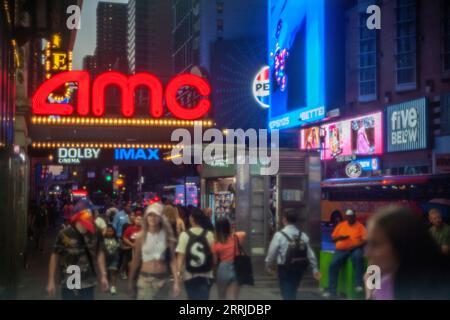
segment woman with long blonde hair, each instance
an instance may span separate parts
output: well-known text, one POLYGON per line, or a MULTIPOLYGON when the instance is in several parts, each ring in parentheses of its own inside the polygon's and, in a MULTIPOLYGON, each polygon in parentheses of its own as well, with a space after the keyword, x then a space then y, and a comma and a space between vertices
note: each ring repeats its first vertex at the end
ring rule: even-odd
POLYGON ((145 209, 142 228, 142 231, 136 239, 136 244, 133 249, 133 258, 131 263, 128 287, 130 293, 134 292, 134 279, 138 273, 137 286, 137 300, 162 300, 167 298, 169 293, 169 284, 171 274, 174 280, 172 290, 175 297, 180 293, 180 281, 179 274, 175 257, 175 250, 176 240, 169 222, 163 214, 163 206, 159 203, 154 203, 145 209))
POLYGON ((183 220, 181 219, 177 208, 171 205, 166 205, 163 210, 163 214, 168 220, 176 237, 178 237, 184 230, 185 232, 185 226, 183 220))

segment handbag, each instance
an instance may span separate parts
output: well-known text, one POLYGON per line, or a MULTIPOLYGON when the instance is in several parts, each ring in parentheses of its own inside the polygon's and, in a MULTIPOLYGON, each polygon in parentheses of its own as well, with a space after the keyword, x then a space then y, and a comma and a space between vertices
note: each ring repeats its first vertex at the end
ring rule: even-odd
POLYGON ((254 285, 254 281, 252 264, 251 259, 246 253, 244 249, 241 245, 237 236, 234 235, 235 240, 234 253, 234 267, 236 275, 237 281, 240 285, 254 285), (236 255, 236 246, 239 252, 236 255))

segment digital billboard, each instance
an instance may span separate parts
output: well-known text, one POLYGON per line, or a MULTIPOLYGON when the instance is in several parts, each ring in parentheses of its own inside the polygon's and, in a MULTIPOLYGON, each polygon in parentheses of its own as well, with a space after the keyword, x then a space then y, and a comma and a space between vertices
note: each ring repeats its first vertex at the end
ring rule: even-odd
POLYGON ((302 130, 301 131, 301 141, 300 145, 302 150, 316 150, 320 148, 320 127, 313 127, 302 130))
POLYGON ((377 155, 383 153, 383 135, 382 112, 366 115, 350 119, 325 124, 320 127, 314 127, 301 130, 301 138, 300 147, 304 150, 320 148, 319 135, 321 128, 325 134, 322 155, 324 160, 335 159, 340 156, 344 156, 355 155, 359 156, 368 155, 377 155))
POLYGON ((343 26, 345 25, 343 10, 338 1, 314 0, 269 0, 268 49, 268 56, 270 72, 270 86, 269 129, 283 129, 297 127, 309 123, 319 121, 326 116, 327 106, 339 107, 344 100, 342 95, 344 82, 342 78, 344 72, 344 51, 342 35, 344 34, 343 26))
POLYGON ((290 0, 269 0, 269 58, 271 93, 270 100, 270 110, 269 129, 278 129, 294 127, 313 120, 319 120, 325 116, 324 104, 325 82, 324 36, 325 0, 306 1, 290 0), (315 117, 304 120, 300 117, 301 110, 321 108, 315 117))
POLYGON ((323 153, 323 160, 333 159, 339 156, 354 155, 365 155, 382 154, 383 150, 382 121, 382 112, 355 118, 327 124, 323 126, 325 133, 325 149, 323 153))

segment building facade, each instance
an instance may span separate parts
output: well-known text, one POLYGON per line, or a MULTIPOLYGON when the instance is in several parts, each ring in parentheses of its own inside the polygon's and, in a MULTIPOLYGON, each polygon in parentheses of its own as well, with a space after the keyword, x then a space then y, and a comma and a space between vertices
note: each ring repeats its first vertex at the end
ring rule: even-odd
MULTIPOLYGON (((124 73, 128 73, 127 47, 127 4, 104 2, 99 2, 97 8, 97 46, 95 51, 96 63, 96 74, 109 71, 116 71, 124 73)), ((109 113, 118 113, 120 97, 120 93, 117 88, 108 88, 107 91, 106 105, 108 106, 109 113)))
MULTIPOLYGON (((374 1, 359 0, 347 2, 345 30, 346 45, 345 56, 345 102, 340 108, 340 119, 322 123, 320 140, 322 144, 318 149, 325 149, 323 156, 323 199, 322 210, 323 220, 328 220, 331 212, 351 207, 359 212, 363 219, 369 217, 379 207, 388 203, 398 203, 407 204, 423 213, 431 207, 435 199, 448 199, 450 195, 450 186, 448 179, 450 161, 450 98, 450 4, 446 1, 401 0, 377 2, 381 10, 381 30, 369 29, 366 23, 370 15, 365 12, 374 1), (344 150, 333 155, 330 150, 344 150), (347 135, 343 131, 346 126, 351 134, 347 135)), ((444 219, 448 219, 450 212, 443 207, 444 219)))
MULTIPOLYGON (((132 74, 140 72, 149 72, 156 75, 163 83, 167 83, 173 73, 172 58, 170 54, 172 48, 171 25, 171 8, 170 1, 144 0, 131 0, 128 2, 127 53, 129 72, 132 74)), ((141 106, 148 105, 149 94, 146 90, 138 89, 136 95, 137 105, 141 106)))
POLYGON ((85 70, 89 71, 92 80, 93 79, 94 79, 97 73, 97 60, 96 56, 92 55, 88 55, 83 58, 83 70, 85 70))
POLYGON ((127 5, 125 4, 103 2, 99 2, 97 9, 97 46, 96 50, 97 64, 99 72, 114 70, 126 73, 128 71, 127 52, 127 5))

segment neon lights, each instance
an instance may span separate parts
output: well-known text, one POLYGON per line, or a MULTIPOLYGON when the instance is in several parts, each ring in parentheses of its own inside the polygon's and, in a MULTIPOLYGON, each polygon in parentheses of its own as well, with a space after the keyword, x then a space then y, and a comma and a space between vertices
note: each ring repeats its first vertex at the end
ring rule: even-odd
MULTIPOLYGON (((93 84, 92 95, 92 113, 99 118, 105 111, 105 89, 109 86, 118 86, 121 92, 122 113, 124 117, 130 118, 135 114, 134 93, 137 88, 141 86, 148 88, 151 93, 151 98, 149 104, 150 113, 153 118, 160 118, 163 114, 163 88, 161 82, 154 75, 147 73, 140 73, 129 77, 117 72, 107 72, 98 76, 93 84)), ((172 79, 167 86, 165 96, 167 107, 175 117, 185 120, 193 120, 201 118, 209 112, 211 103, 207 97, 211 94, 211 88, 206 80, 198 76, 190 74, 182 74, 172 79), (184 87, 190 87, 196 90, 201 97, 196 105, 191 108, 187 108, 179 103, 177 97, 179 90, 184 87)), ((42 84, 33 96, 32 105, 33 115, 71 115, 75 111, 70 103, 57 104, 49 103, 47 99, 53 91, 69 82, 78 82, 78 99, 77 113, 82 116, 86 116, 89 112, 90 90, 89 72, 85 71, 72 71, 58 74, 42 84)))
POLYGON ((151 149, 171 149, 184 148, 184 145, 174 144, 159 144, 137 143, 126 143, 104 142, 102 143, 84 142, 33 142, 31 147, 36 149, 69 148, 97 148, 104 149, 131 148, 136 149, 140 148, 151 149))
MULTIPOLYGON (((71 51, 65 51, 61 50, 62 43, 62 39, 60 34, 54 34, 51 39, 47 44, 45 50, 45 75, 46 79, 49 79, 56 74, 63 72, 72 70, 72 61, 73 55, 71 51)), ((57 103, 61 103, 65 104, 67 100, 71 98, 72 90, 70 83, 64 83, 65 89, 64 94, 55 94, 51 93, 48 97, 51 102, 57 103)))
POLYGON ((183 121, 175 119, 132 119, 110 118, 89 118, 69 117, 61 117, 55 118, 53 117, 35 116, 31 118, 31 123, 35 125, 66 125, 89 126, 143 126, 141 127, 150 126, 160 126, 191 127, 196 125, 200 125, 204 127, 211 127, 215 125, 213 121, 209 120, 193 120, 183 121))
POLYGON ((144 148, 134 149, 126 149, 122 148, 120 149, 115 149, 115 160, 144 160, 148 161, 153 160, 160 160, 159 154, 159 149, 153 149, 149 148, 145 149, 144 148))
POLYGON ((48 98, 52 92, 68 82, 78 82, 78 102, 77 113, 83 116, 87 115, 89 111, 89 87, 90 77, 88 71, 72 71, 58 74, 43 83, 34 94, 32 100, 32 112, 36 115, 71 115, 74 111, 72 105, 68 103, 56 104, 48 102, 48 98))
POLYGON ((176 77, 169 82, 166 91, 166 102, 169 109, 175 117, 188 120, 198 119, 207 113, 211 106, 210 100, 200 99, 197 104, 197 105, 190 109, 186 109, 177 102, 177 94, 180 89, 187 86, 195 88, 201 96, 209 96, 211 92, 211 89, 208 83, 201 77, 191 74, 184 74, 176 77))
POLYGON ((89 148, 82 149, 80 148, 58 148, 58 164, 80 164, 82 160, 97 159, 99 158, 100 148, 93 149, 89 148))

